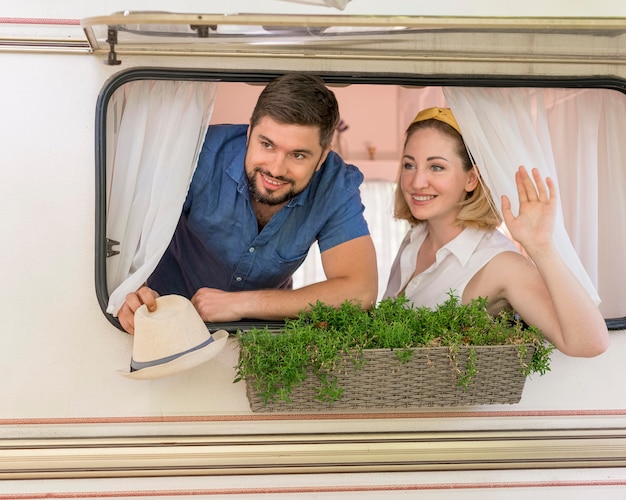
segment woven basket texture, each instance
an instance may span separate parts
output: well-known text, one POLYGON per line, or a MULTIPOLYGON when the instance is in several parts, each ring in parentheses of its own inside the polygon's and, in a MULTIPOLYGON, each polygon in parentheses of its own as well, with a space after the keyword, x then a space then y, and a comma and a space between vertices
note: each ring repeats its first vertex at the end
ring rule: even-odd
POLYGON ((489 346, 461 347, 454 358, 447 347, 425 348, 415 348, 412 358, 406 363, 399 361, 395 352, 387 349, 373 349, 363 351, 364 365, 357 369, 349 359, 344 361, 341 368, 331 372, 338 377, 338 386, 344 389, 341 399, 330 404, 316 400, 318 381, 311 371, 301 385, 294 388, 290 396, 292 402, 270 401, 266 404, 254 388, 252 379, 246 380, 247 394, 253 412, 310 412, 349 409, 444 407, 497 404, 514 404, 520 401, 526 379, 521 370, 521 363, 529 364, 534 352, 534 345, 526 345, 526 356, 521 359, 517 346, 489 346), (476 352, 476 371, 467 388, 458 385, 459 373, 464 374, 470 348, 476 352))

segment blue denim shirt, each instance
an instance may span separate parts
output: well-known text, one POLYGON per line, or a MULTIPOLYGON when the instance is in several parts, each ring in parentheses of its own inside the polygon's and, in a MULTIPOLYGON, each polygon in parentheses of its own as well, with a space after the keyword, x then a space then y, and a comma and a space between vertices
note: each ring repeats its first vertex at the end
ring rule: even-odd
POLYGON ((321 252, 355 238, 369 234, 358 189, 364 177, 356 167, 344 163, 340 157, 331 151, 323 165, 314 175, 309 186, 280 209, 260 232, 250 198, 244 167, 247 125, 215 125, 209 127, 176 231, 166 252, 148 282, 149 286, 162 294, 178 294, 191 298, 200 287, 207 287, 230 291, 284 288, 291 288, 291 276, 304 260, 312 244, 317 240, 321 252))

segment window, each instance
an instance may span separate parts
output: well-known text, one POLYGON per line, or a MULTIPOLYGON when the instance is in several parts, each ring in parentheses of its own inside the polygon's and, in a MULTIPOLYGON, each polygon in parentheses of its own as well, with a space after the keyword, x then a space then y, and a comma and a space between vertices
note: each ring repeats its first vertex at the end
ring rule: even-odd
MULTIPOLYGON (((591 283, 602 298, 602 309, 612 329, 624 328, 622 297, 626 287, 620 259, 626 249, 626 236, 622 228, 614 226, 613 212, 623 213, 625 175, 619 155, 626 156, 626 152, 614 132, 624 127, 626 99, 619 84, 603 82, 582 86, 574 80, 535 82, 489 81, 490 86, 448 86, 459 81, 441 81, 422 86, 419 78, 371 76, 358 78, 348 75, 323 75, 338 97, 342 118, 349 128, 341 139, 344 159, 360 167, 367 176, 362 195, 366 200, 366 213, 375 241, 378 231, 386 231, 377 244, 383 290, 389 266, 406 227, 395 225, 391 216, 391 200, 386 198, 393 190, 404 128, 418 110, 433 105, 452 105, 470 120, 486 110, 479 103, 494 100, 524 102, 537 130, 547 127, 537 146, 539 153, 548 144, 556 170, 563 209, 564 227, 591 283)), ((119 205, 117 194, 128 192, 128 180, 116 191, 116 186, 128 161, 119 156, 120 144, 126 139, 123 118, 137 111, 146 126, 132 125, 133 143, 158 144, 167 164, 172 149, 186 151, 187 174, 178 180, 176 200, 159 209, 170 216, 169 235, 162 235, 161 249, 168 243, 177 218, 175 204, 181 204, 206 127, 214 123, 246 123, 263 84, 275 75, 263 73, 248 74, 174 70, 138 70, 123 72, 102 90, 97 109, 97 200, 96 277, 98 296, 102 309, 106 312, 111 295, 123 279, 113 276, 124 256, 127 276, 145 264, 146 240, 150 227, 145 217, 133 222, 132 230, 127 227, 128 216, 121 216, 124 237, 108 235, 112 218, 122 213, 136 212, 143 202, 136 197, 119 205), (150 120, 144 105, 151 92, 162 92, 166 86, 170 96, 183 95, 182 100, 193 108, 161 109, 160 113, 179 113, 186 118, 169 122, 188 124, 194 132, 168 134, 186 142, 162 148, 168 120, 150 120), (128 233, 135 234, 130 250, 128 233)), ((309 259, 294 279, 297 287, 322 277, 313 260, 309 259)), ((172 187, 171 177, 168 181, 155 183, 166 195, 172 187)), ((525 148, 527 154, 518 162, 533 161, 533 152, 525 148)), ((132 285, 132 290, 142 283, 146 275, 145 270, 132 285)), ((131 175, 139 188, 144 182, 134 171, 131 175)), ((153 221, 158 217, 154 211, 149 213, 153 221)), ((116 319, 108 312, 109 319, 117 325, 116 319)), ((145 181, 153 181, 152 173, 145 181)))

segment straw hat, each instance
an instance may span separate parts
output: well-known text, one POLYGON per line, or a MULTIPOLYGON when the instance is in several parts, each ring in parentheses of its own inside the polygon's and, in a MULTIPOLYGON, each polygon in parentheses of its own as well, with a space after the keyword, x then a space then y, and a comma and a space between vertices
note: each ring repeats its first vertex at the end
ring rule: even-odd
POLYGON ((135 327, 132 358, 129 371, 118 370, 119 374, 132 379, 152 379, 167 376, 194 367, 216 356, 224 347, 229 334, 224 330, 219 330, 211 335, 203 321, 190 301, 184 297, 176 295, 166 295, 156 299, 157 307, 154 312, 149 312, 146 306, 142 305, 136 312, 134 317, 135 327))

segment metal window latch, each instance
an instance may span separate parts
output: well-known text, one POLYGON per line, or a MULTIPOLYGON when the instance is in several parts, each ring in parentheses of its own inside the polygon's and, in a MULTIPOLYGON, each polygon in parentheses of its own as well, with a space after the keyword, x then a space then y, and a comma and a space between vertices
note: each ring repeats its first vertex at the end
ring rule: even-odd
POLYGON ((196 31, 197 33, 198 38, 208 38, 210 29, 217 30, 217 25, 192 25, 194 24, 190 25, 190 29, 196 31))
POLYGON ((114 251, 113 246, 118 245, 121 243, 120 242, 107 238, 106 241, 106 258, 108 258, 121 253, 120 252, 119 250, 115 250, 114 251))
POLYGON ((106 41, 109 45, 109 51, 107 59, 105 64, 110 65, 117 65, 121 64, 121 61, 117 59, 117 55, 115 51, 115 45, 118 41, 117 34, 117 29, 109 26, 107 32, 107 39, 106 41))
POLYGON ((196 31, 199 38, 208 38, 209 36, 209 27, 205 25, 190 25, 190 29, 196 31))

